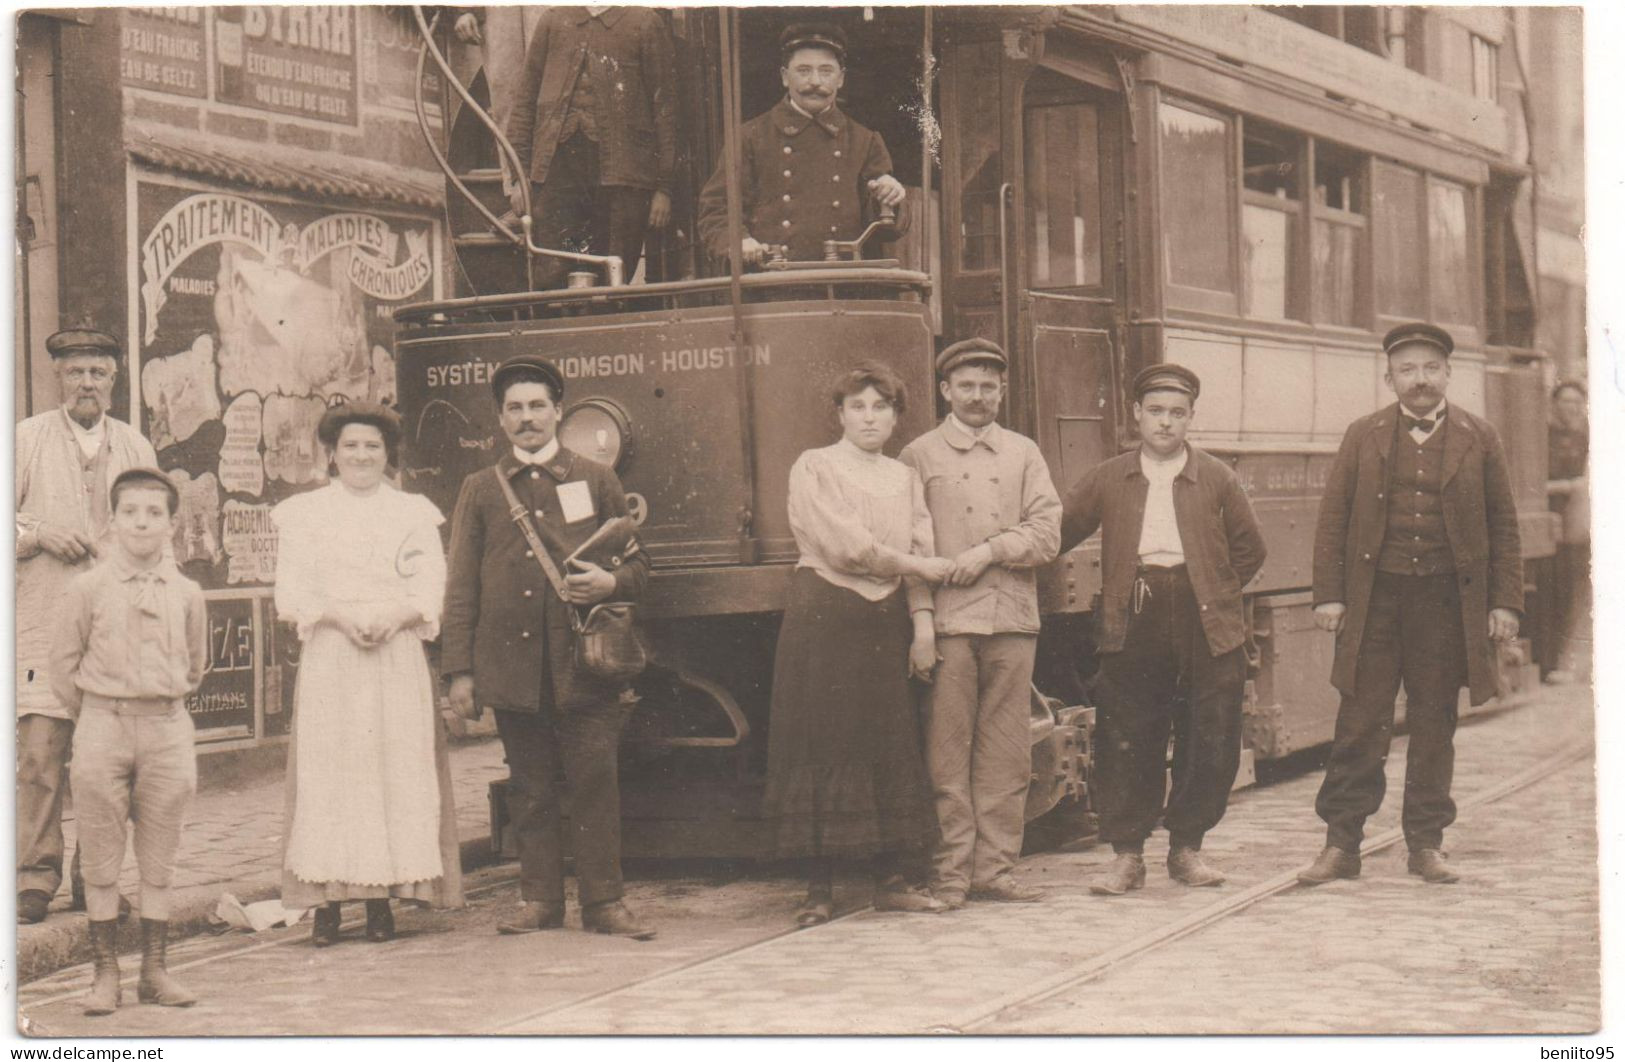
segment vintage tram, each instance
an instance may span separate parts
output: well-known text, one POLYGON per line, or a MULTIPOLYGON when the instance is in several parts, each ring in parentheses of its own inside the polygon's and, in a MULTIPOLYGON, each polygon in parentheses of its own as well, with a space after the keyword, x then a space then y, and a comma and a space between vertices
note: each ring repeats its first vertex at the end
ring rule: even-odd
MULTIPOLYGON (((1532 343, 1532 289, 1516 225, 1527 174, 1509 135, 1506 107, 1448 87, 1347 33, 1335 38, 1283 8, 818 9, 845 24, 852 44, 843 108, 887 138, 914 222, 905 238, 742 274, 708 258, 693 239, 693 193, 729 151, 741 119, 769 108, 779 92, 774 39, 793 9, 683 9, 670 15, 679 54, 686 173, 671 234, 651 243, 643 276, 623 278, 613 263, 580 258, 576 287, 531 293, 527 227, 500 227, 502 139, 484 109, 484 74, 456 83, 425 20, 425 61, 443 65, 457 113, 443 144, 449 226, 469 294, 397 311, 398 396, 409 430, 403 483, 449 510, 463 476, 492 461, 502 442, 487 384, 494 365, 520 351, 554 358, 566 379, 563 443, 618 468, 656 567, 644 615, 659 663, 639 682, 642 703, 626 736, 623 803, 628 851, 656 855, 745 855, 758 850, 757 809, 774 642, 795 551, 785 510, 788 467, 798 454, 835 436, 825 386, 840 370, 866 357, 889 361, 916 396, 933 395, 932 356, 942 345, 975 333, 1001 340, 1013 359, 1004 422, 1037 440, 1062 491, 1097 462, 1134 444, 1124 387, 1140 366, 1168 359, 1189 365, 1205 379, 1191 439, 1234 464, 1264 524, 1271 556, 1246 597, 1252 635, 1245 738, 1249 759, 1276 759, 1330 740, 1337 699, 1328 681, 1332 643, 1313 629, 1309 588, 1317 496, 1346 423, 1386 401, 1376 336, 1399 319, 1441 321, 1458 339, 1451 396, 1499 427, 1513 463, 1525 555, 1550 555, 1554 536, 1545 505, 1544 372, 1532 343)), ((1069 552, 1042 573, 1043 632, 1033 705, 1034 769, 1028 816, 1087 808, 1092 603, 1099 588, 1098 541, 1069 552)), ((916 401, 897 431, 898 446, 931 425, 931 405, 916 401)), ((1404 46, 1404 22, 1371 28, 1389 52, 1404 46)), ((1528 679, 1509 658, 1508 689, 1528 679)))

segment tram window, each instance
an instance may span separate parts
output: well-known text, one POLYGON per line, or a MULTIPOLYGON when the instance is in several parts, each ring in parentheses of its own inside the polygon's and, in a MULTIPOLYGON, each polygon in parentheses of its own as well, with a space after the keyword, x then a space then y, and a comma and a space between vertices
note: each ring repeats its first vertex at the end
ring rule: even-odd
POLYGON ((1027 230, 1029 247, 1033 248, 1033 284, 1043 288, 1098 286, 1101 282, 1101 221, 1098 113, 1094 106, 1085 102, 1030 108, 1026 118, 1027 230))
POLYGON ((1363 258, 1367 231, 1365 189, 1367 157, 1334 144, 1317 140, 1314 145, 1311 259, 1313 318, 1316 322, 1352 327, 1362 323, 1363 258))
POLYGON ((1466 187, 1436 178, 1429 181, 1428 254, 1434 316, 1444 321, 1474 323, 1472 275, 1466 187))
MULTIPOLYGON (((1229 120, 1164 101, 1159 106, 1163 255, 1170 286, 1220 293, 1234 293, 1232 206, 1233 145, 1229 120)), ((1187 302, 1208 304, 1197 308, 1223 308, 1193 292, 1169 292, 1177 300, 1183 293, 1187 302)), ((1224 304, 1235 313, 1233 298, 1224 304)))
POLYGON ((1251 119, 1243 119, 1243 259, 1248 316, 1274 320, 1303 318, 1301 287, 1306 277, 1299 263, 1302 219, 1301 180, 1304 150, 1303 137, 1251 119))
POLYGON ((999 47, 996 41, 957 48, 954 57, 958 66, 954 76, 966 85, 982 84, 986 91, 959 92, 958 153, 961 185, 960 268, 966 271, 992 270, 999 268, 1000 258, 998 243, 1001 175, 999 104, 999 47))
POLYGON ((1389 316, 1418 318, 1426 315, 1424 226, 1423 177, 1420 173, 1395 165, 1380 162, 1375 164, 1373 186, 1374 193, 1373 216, 1375 223, 1376 251, 1377 300, 1379 312, 1389 316))

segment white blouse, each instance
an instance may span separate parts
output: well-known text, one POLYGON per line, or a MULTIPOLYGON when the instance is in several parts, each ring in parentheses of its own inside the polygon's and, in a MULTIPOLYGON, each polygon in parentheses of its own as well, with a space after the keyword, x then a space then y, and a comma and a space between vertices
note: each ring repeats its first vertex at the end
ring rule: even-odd
POLYGON ((793 465, 789 477, 788 519, 800 551, 798 567, 810 568, 826 580, 873 601, 882 601, 906 581, 910 612, 931 608, 931 589, 916 578, 903 576, 908 555, 929 557, 935 554, 933 529, 921 481, 913 470, 897 460, 864 451, 844 438, 832 446, 804 451, 793 465))

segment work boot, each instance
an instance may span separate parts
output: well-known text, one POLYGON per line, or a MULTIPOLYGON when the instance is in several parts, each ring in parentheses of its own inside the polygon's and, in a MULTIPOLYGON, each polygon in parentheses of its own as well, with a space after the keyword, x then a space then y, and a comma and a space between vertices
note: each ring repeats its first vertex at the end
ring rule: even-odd
POLYGON ((366 924, 365 935, 367 940, 375 943, 386 942, 394 938, 395 927, 389 899, 383 898, 365 900, 366 916, 366 924))
POLYGON ((1167 866, 1170 878, 1187 886, 1198 887, 1217 886, 1226 880, 1226 875, 1206 862, 1199 849, 1181 846, 1171 848, 1167 860, 1167 866))
POLYGON ((149 1003, 173 1007, 189 1007, 197 1002, 197 997, 183 987, 170 976, 166 968, 166 957, 168 920, 141 918, 142 962, 138 987, 138 1000, 143 1004, 149 1003))
POLYGON ((1302 884, 1311 886, 1323 884, 1339 879, 1351 879, 1359 877, 1361 870, 1361 858, 1358 852, 1352 852, 1328 844, 1310 866, 1298 874, 1298 881, 1302 884))
POLYGON ((340 905, 336 902, 329 902, 316 908, 313 918, 312 929, 312 943, 317 948, 326 947, 337 943, 340 937, 340 926, 341 922, 340 905))
POLYGON ((899 874, 892 874, 879 879, 876 883, 873 904, 875 911, 938 914, 950 908, 927 889, 911 886, 905 877, 899 874))
POLYGON ((1090 883, 1090 892, 1097 895, 1122 895, 1129 891, 1143 888, 1146 878, 1146 871, 1143 854, 1135 852, 1118 852, 1112 865, 1090 883))
POLYGON ((45 921, 52 896, 41 890, 22 890, 17 897, 17 924, 35 924, 45 921))
POLYGON ((1409 851, 1407 869, 1410 874, 1421 876, 1426 883, 1435 884, 1456 883, 1460 876, 1450 868, 1443 852, 1435 848, 1422 848, 1409 851))
POLYGON ((120 973, 117 955, 117 920, 89 922, 89 932, 94 964, 93 982, 84 1004, 84 1014, 91 1016, 111 1015, 121 1003, 120 973))
POLYGON ((656 930, 639 922, 635 915, 619 900, 611 900, 584 907, 582 913, 583 929, 597 933, 622 936, 641 941, 652 940, 656 935, 656 930))
POLYGON ((975 900, 1010 903, 1031 903, 1040 902, 1044 897, 1044 893, 1040 890, 1017 882, 1012 874, 1006 873, 1000 875, 984 886, 974 887, 969 892, 970 898, 975 900))
POLYGON ((563 926, 565 910, 564 902, 522 901, 518 915, 497 923, 497 933, 507 935, 520 935, 563 926))
POLYGON ((932 895, 943 907, 945 911, 955 911, 960 910, 966 905, 967 895, 965 891, 955 887, 939 885, 933 885, 930 890, 932 895))

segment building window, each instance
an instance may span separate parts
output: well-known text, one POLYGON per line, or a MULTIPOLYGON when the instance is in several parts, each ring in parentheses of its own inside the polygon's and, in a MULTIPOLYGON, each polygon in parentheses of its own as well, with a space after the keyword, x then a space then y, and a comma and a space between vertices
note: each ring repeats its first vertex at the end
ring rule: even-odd
POLYGON ((1243 122, 1243 259, 1248 316, 1276 320, 1304 318, 1302 288, 1306 278, 1300 262, 1302 211, 1302 174, 1304 146, 1303 137, 1253 120, 1243 122))
POLYGON ((1086 102, 1028 108, 1026 119, 1027 223, 1028 245, 1032 250, 1033 284, 1041 288, 1098 286, 1101 282, 1101 205, 1098 110, 1086 102))
POLYGON ((1477 319, 1474 311, 1467 189, 1461 185, 1435 178, 1429 181, 1428 238, 1428 258, 1433 318, 1444 321, 1471 324, 1477 319))
POLYGON ((1366 301, 1364 260, 1368 229, 1365 187, 1368 164, 1367 157, 1336 145, 1316 140, 1313 146, 1314 191, 1312 209, 1311 275, 1313 290, 1313 319, 1318 322, 1348 327, 1360 326, 1366 301))
POLYGON ((1161 164, 1162 246, 1165 273, 1174 299, 1193 308, 1235 313, 1233 206, 1231 121, 1223 117, 1165 101, 1159 106, 1161 164))
POLYGON ((1380 314, 1397 317, 1418 318, 1425 314, 1425 268, 1426 262, 1425 231, 1424 179, 1422 173, 1380 161, 1374 165, 1373 215, 1376 225, 1377 308, 1380 314))
POLYGON ((1498 50, 1496 45, 1475 34, 1471 38, 1472 62, 1472 84, 1474 97, 1495 102, 1498 97, 1498 50))
POLYGON ((961 187, 960 210, 960 268, 964 271, 998 270, 1001 261, 998 240, 1002 162, 1000 150, 999 92, 999 47, 996 41, 957 48, 955 58, 963 84, 988 86, 988 90, 959 93, 960 107, 957 134, 961 187))

